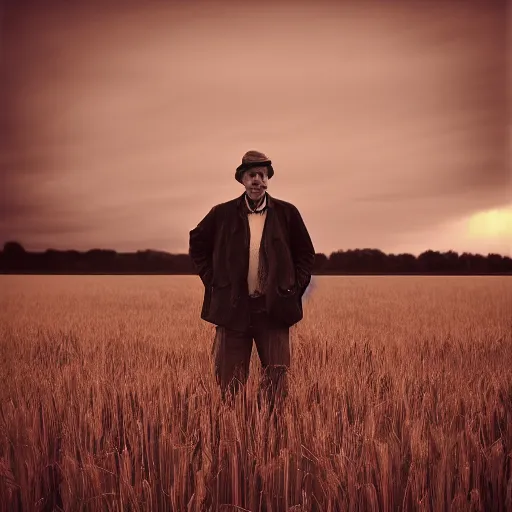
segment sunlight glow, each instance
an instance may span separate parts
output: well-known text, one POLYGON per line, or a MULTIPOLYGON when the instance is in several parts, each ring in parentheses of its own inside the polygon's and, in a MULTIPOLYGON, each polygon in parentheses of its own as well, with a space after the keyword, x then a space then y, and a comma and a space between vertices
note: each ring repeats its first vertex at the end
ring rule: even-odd
POLYGON ((469 220, 468 227, 470 236, 481 238, 496 238, 509 237, 512 243, 512 207, 491 210, 475 213, 469 220))

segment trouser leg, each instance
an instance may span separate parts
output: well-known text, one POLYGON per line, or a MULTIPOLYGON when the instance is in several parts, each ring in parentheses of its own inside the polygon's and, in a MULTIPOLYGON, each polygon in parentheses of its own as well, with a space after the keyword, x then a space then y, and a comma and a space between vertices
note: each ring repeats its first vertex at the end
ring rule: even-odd
POLYGON ((290 366, 290 348, 289 327, 276 327, 271 325, 266 321, 262 321, 254 329, 254 339, 263 370, 262 381, 260 392, 260 397, 268 401, 271 411, 280 406, 288 394, 288 382, 287 373, 290 366))
POLYGON ((249 332, 245 332, 235 331, 221 326, 217 326, 212 350, 214 361, 215 375, 217 382, 220 386, 223 400, 225 400, 228 394, 236 394, 247 381, 249 373, 249 369, 252 347, 252 338, 249 332))

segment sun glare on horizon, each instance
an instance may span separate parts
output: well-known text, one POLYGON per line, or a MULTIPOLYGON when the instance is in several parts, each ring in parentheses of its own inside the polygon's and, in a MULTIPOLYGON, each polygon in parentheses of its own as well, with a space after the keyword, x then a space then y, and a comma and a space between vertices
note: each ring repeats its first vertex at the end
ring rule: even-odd
POLYGON ((512 206, 504 208, 488 210, 476 213, 469 218, 468 225, 469 236, 482 239, 509 238, 512 244, 512 206))

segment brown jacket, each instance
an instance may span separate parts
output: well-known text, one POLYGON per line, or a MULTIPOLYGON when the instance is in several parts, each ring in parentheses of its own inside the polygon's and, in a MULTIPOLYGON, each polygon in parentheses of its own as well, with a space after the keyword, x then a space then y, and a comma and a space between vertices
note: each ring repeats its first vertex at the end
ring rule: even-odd
MULTIPOLYGON (((250 325, 247 277, 249 261, 249 228, 244 197, 245 193, 237 198, 213 207, 194 229, 190 231, 189 254, 205 287, 201 318, 208 322, 238 330, 244 330, 250 325)), ((266 296, 266 306, 270 317, 277 325, 290 326, 303 319, 302 297, 310 282, 315 256, 313 244, 298 209, 290 203, 274 198, 267 194, 267 216, 262 236, 260 255, 265 258, 268 266, 268 282, 266 296)))

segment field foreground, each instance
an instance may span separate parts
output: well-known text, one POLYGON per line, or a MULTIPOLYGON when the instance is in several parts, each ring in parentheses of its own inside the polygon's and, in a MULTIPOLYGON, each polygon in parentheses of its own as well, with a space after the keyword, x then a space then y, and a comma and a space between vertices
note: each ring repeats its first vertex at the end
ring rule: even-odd
POLYGON ((270 417, 256 406, 259 365, 255 349, 247 391, 237 396, 233 407, 223 405, 212 375, 211 348, 215 328, 199 319, 202 295, 199 278, 192 276, 0 276, 0 510, 133 511, 260 510, 277 511, 512 510, 512 277, 316 276, 305 300, 305 319, 291 330, 292 359, 290 395, 279 417, 270 417))

